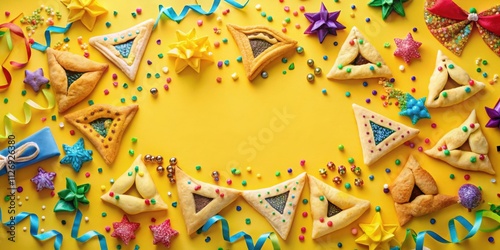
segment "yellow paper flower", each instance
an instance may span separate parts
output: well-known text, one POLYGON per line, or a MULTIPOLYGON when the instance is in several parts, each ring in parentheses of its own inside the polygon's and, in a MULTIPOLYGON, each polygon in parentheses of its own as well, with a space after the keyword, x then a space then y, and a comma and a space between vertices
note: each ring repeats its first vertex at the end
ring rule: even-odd
POLYGON ((175 66, 175 70, 177 74, 189 66, 199 73, 201 66, 201 61, 205 60, 213 62, 213 58, 211 50, 209 52, 210 46, 207 36, 197 38, 195 29, 193 29, 188 33, 186 34, 178 30, 176 33, 178 42, 170 45, 171 50, 167 54, 171 57, 176 57, 175 66))
POLYGON ((391 241, 395 241, 394 237, 395 237, 394 233, 398 226, 395 224, 383 224, 381 216, 378 211, 372 220, 371 224, 359 224, 364 234, 354 241, 359 244, 368 246, 370 250, 389 250, 391 241))
POLYGON ((80 20, 83 24, 88 30, 92 31, 95 24, 96 18, 100 15, 105 14, 108 12, 98 1, 94 0, 60 0, 69 10, 68 18, 68 22, 71 23, 80 20))

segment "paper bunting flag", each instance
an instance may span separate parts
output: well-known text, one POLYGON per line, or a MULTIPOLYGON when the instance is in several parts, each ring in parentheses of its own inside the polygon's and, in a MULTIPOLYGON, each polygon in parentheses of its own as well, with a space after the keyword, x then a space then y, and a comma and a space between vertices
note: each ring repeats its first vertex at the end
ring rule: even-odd
POLYGON ((201 227, 213 216, 230 204, 240 196, 241 191, 229 188, 225 188, 196 180, 188 175, 178 167, 176 167, 175 172, 177 187, 179 201, 188 234, 190 235, 197 231, 201 227))
POLYGON ((468 40, 472 32, 475 23, 480 34, 486 44, 496 55, 500 56, 500 15, 498 12, 500 5, 498 4, 482 12, 478 13, 475 8, 471 8, 468 12, 462 9, 455 3, 451 0, 426 0, 425 5, 424 14, 425 22, 431 33, 438 41, 455 54, 459 56, 461 55, 468 40))
POLYGON ((402 124, 369 110, 355 104, 352 104, 358 128, 363 153, 364 163, 367 165, 371 165, 383 156, 402 144, 416 136, 419 132, 419 130, 408 127, 402 124))
POLYGON ((495 174, 492 164, 488 156, 489 147, 486 138, 481 131, 480 124, 478 123, 475 110, 473 110, 465 121, 459 126, 451 130, 440 139, 432 149, 424 151, 427 155, 446 162, 454 167, 470 171, 481 171, 490 174, 495 174))
POLYGON ((149 172, 142 159, 142 155, 139 155, 128 169, 114 182, 109 191, 102 195, 101 199, 122 209, 126 214, 135 214, 153 211, 167 210, 167 205, 160 196, 149 172), (125 194, 134 184, 141 197, 137 197, 125 194))
POLYGON ((409 159, 400 173, 391 185, 390 189, 395 205, 396 212, 400 226, 404 226, 407 223, 414 217, 421 216, 435 212, 454 204, 458 204, 458 196, 451 196, 439 194, 437 185, 434 179, 427 171, 420 167, 420 165, 412 155, 410 155, 409 159))
POLYGON ((125 30, 111 34, 109 34, 93 37, 89 39, 89 44, 96 48, 100 52, 112 62, 130 79, 134 81, 140 64, 149 40, 153 27, 154 21, 150 19, 125 30))
POLYGON ((243 198, 256 210, 267 219, 282 239, 286 240, 291 228, 294 218, 295 213, 306 179, 306 173, 303 173, 294 178, 268 188, 247 191, 243 192, 243 198))
POLYGON ((370 206, 370 202, 367 200, 360 199, 339 190, 308 174, 310 193, 311 212, 313 220, 312 238, 315 239, 336 231, 347 226, 359 218, 370 206))

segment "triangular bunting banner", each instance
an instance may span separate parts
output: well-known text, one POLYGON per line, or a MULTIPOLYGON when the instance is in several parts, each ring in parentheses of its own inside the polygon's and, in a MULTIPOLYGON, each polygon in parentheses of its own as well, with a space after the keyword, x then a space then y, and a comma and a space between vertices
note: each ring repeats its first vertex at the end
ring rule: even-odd
POLYGON ((421 216, 435 212, 458 202, 458 196, 451 196, 439 194, 437 185, 434 179, 427 171, 423 169, 411 154, 400 174, 390 186, 391 194, 395 202, 395 207, 400 226, 402 226, 409 222, 414 217, 421 216))
POLYGON ((452 166, 461 169, 471 171, 481 171, 490 174, 495 174, 492 164, 488 156, 489 146, 488 148, 488 143, 480 128, 480 124, 478 123, 475 110, 473 110, 467 119, 458 127, 451 130, 440 139, 432 149, 424 151, 427 155, 446 162, 452 166))
POLYGON ((138 105, 133 105, 121 107, 117 107, 105 104, 100 104, 98 105, 94 105, 78 111, 66 115, 65 118, 68 122, 77 128, 81 133, 85 135, 90 142, 94 145, 103 158, 105 162, 109 165, 113 163, 119 151, 120 143, 126 129, 134 117, 138 109, 138 105))
POLYGON ((301 194, 306 180, 306 173, 302 173, 297 177, 268 188, 256 190, 244 191, 243 194, 244 199, 256 210, 267 219, 282 239, 286 240, 292 225, 297 205, 299 203, 301 194))
POLYGON ((439 50, 438 51, 434 71, 430 79, 430 82, 428 87, 429 91, 428 97, 426 99, 425 105, 430 108, 445 107, 451 106, 462 102, 473 96, 485 87, 484 83, 471 79, 468 73, 463 69, 457 65, 439 50), (450 79, 461 86, 450 89, 445 89, 446 86, 450 79))
POLYGON ((195 232, 207 222, 211 217, 215 215, 238 198, 241 193, 241 191, 229 188, 225 188, 196 180, 188 175, 177 166, 175 169, 176 182, 179 201, 188 234, 191 234, 195 232))
POLYGON ((138 68, 146 48, 153 28, 154 22, 151 18, 137 25, 125 30, 116 33, 98 36, 90 38, 89 43, 116 65, 130 80, 135 80, 138 68))
POLYGON ((142 160, 142 156, 140 154, 132 164, 114 183, 111 187, 110 190, 101 196, 102 200, 112 204, 122 209, 126 214, 135 214, 152 211, 167 210, 167 204, 162 200, 148 171, 142 160), (125 194, 134 184, 134 182, 138 192, 141 196, 141 198, 125 194))
POLYGON ((382 78, 387 78, 392 76, 392 73, 375 47, 365 39, 361 32, 355 27, 353 27, 340 50, 337 58, 331 70, 327 75, 327 78, 340 80, 351 79, 382 78))
POLYGON ((356 120, 363 153, 364 161, 365 165, 371 165, 383 156, 402 144, 416 136, 419 132, 419 130, 408 127, 402 124, 355 104, 352 104, 356 120))
POLYGON ((345 227, 347 226, 359 218, 370 206, 370 202, 366 200, 360 199, 345 193, 335 188, 312 176, 308 175, 309 180, 311 212, 313 220, 312 238, 315 239, 323 236, 345 227))
POLYGON ((55 94, 58 105, 58 111, 61 113, 67 110, 80 102, 88 96, 93 90, 104 73, 107 69, 109 65, 92 61, 82 56, 63 51, 59 51, 49 48, 47 50, 47 54, 49 69, 50 81, 55 91, 55 94))
POLYGON ((295 49, 297 42, 289 38, 283 34, 270 28, 263 26, 240 27, 235 25, 226 25, 235 40, 239 49, 242 54, 243 63, 245 68, 248 79, 251 81, 261 74, 261 73, 265 67, 275 60, 282 57, 295 49))

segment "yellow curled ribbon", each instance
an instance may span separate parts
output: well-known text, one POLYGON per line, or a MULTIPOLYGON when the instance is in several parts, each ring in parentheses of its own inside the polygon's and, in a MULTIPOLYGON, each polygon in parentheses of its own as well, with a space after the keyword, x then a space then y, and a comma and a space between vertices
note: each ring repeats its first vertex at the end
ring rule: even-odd
POLYGON ((12 135, 13 131, 12 126, 12 122, 15 122, 24 125, 28 124, 31 120, 32 116, 31 108, 39 110, 49 110, 54 108, 55 104, 55 98, 52 92, 48 89, 43 88, 42 92, 48 104, 47 107, 44 107, 30 99, 26 100, 23 105, 23 109, 25 120, 24 118, 24 122, 14 116, 13 114, 9 113, 4 116, 5 135, 0 134, 0 140, 8 138, 9 135, 12 135))

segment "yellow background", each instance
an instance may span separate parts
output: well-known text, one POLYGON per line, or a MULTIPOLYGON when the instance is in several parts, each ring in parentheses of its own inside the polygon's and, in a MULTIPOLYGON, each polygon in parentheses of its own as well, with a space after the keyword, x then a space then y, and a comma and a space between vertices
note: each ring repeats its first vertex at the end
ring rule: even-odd
MULTIPOLYGON (((359 228, 357 223, 369 223, 375 214, 375 206, 380 206, 384 224, 398 224, 390 195, 382 193, 383 185, 394 180, 411 153, 436 180, 441 193, 455 195, 462 184, 471 183, 482 187, 484 201, 499 204, 498 185, 489 181, 496 176, 459 170, 417 151, 418 146, 428 149, 450 129, 459 125, 475 107, 483 132, 489 140, 490 159, 498 170, 500 155, 495 149, 500 143, 500 129, 484 128, 488 118, 483 107, 493 107, 499 96, 499 84, 491 85, 464 103, 449 108, 429 110, 433 118, 421 120, 414 126, 422 131, 413 141, 416 148, 401 146, 371 166, 364 166, 351 104, 356 103, 410 126, 410 119, 398 115, 399 109, 394 106, 384 108, 380 99, 383 89, 375 79, 368 80, 368 87, 362 87, 362 80, 334 81, 326 79, 326 74, 332 66, 343 42, 352 26, 356 26, 380 52, 396 78, 396 87, 406 92, 415 87, 414 98, 426 97, 428 81, 434 66, 438 48, 478 80, 487 83, 498 70, 500 58, 487 48, 475 28, 462 56, 457 57, 443 47, 426 28, 423 16, 424 0, 415 0, 405 3, 406 18, 392 13, 386 21, 381 20, 381 9, 366 6, 368 1, 324 1, 329 12, 341 10, 339 21, 348 28, 334 36, 329 34, 321 45, 316 35, 303 35, 309 23, 298 8, 303 4, 307 12, 318 12, 321 1, 252 1, 242 11, 223 3, 212 16, 202 16, 192 12, 180 24, 163 18, 151 37, 136 78, 133 83, 94 48, 89 47, 90 59, 109 63, 110 67, 90 96, 67 113, 88 107, 88 100, 120 106, 137 103, 140 109, 124 135, 117 160, 108 167, 93 146, 86 140, 85 148, 94 150, 92 162, 85 163, 78 174, 68 165, 58 164, 64 154, 18 171, 16 180, 25 190, 19 194, 22 205, 16 209, 47 217, 39 225, 46 230, 54 229, 64 234, 63 249, 97 249, 97 239, 81 245, 69 236, 74 214, 51 212, 59 198, 50 196, 49 189, 37 193, 31 180, 38 166, 57 173, 55 180, 55 193, 65 188, 65 177, 70 177, 79 184, 91 183, 92 187, 88 194, 91 204, 78 206, 90 222, 82 222, 80 234, 90 230, 97 230, 106 236, 109 249, 115 249, 117 244, 125 245, 105 232, 104 227, 121 220, 123 213, 120 209, 102 202, 99 198, 103 193, 100 185, 110 186, 109 179, 118 177, 127 169, 138 154, 161 155, 165 158, 177 157, 180 166, 196 179, 212 183, 211 172, 217 170, 221 175, 220 185, 226 187, 228 177, 234 182, 230 187, 246 190, 268 187, 293 177, 304 171, 319 178, 318 168, 325 168, 328 161, 348 166, 347 158, 354 157, 356 165, 362 168, 363 189, 353 185, 355 175, 349 171, 342 179, 352 185, 350 191, 339 185, 340 190, 371 201, 371 207, 358 221, 343 229, 317 240, 311 240, 312 219, 302 217, 302 212, 310 210, 309 204, 299 204, 292 229, 286 242, 280 239, 281 249, 337 249, 337 243, 342 241, 343 249, 368 249, 353 242, 362 232, 353 237, 350 228, 359 228), (252 82, 247 81, 242 63, 235 61, 240 53, 225 24, 237 24, 243 26, 261 24, 280 30, 285 17, 291 18, 286 34, 304 48, 304 53, 287 55, 288 63, 274 62, 264 69, 270 74, 267 79, 257 78, 252 82), (211 43, 221 42, 219 49, 212 47, 215 63, 202 63, 201 74, 189 68, 178 74, 174 73, 174 60, 167 57, 168 45, 176 42, 175 30, 186 32, 194 28, 198 36, 208 36, 211 43), (410 65, 392 55, 395 49, 394 38, 404 38, 409 32, 423 44, 420 49, 422 60, 413 60, 410 65), (324 72, 312 83, 307 82, 306 75, 314 72, 305 62, 311 58, 324 72), (476 72, 475 60, 478 56, 490 63, 480 67, 490 75, 486 79, 476 72), (219 69, 216 63, 220 60, 230 60, 230 65, 219 69), (299 242, 300 227, 306 227, 305 241, 299 242), (162 89, 167 77, 172 78, 169 91, 162 89), (112 73, 118 74, 119 87, 113 87, 112 73), (272 23, 260 15, 262 10, 273 17, 272 23), (242 170, 241 176, 231 175, 231 167, 242 170), (154 86, 160 90, 156 98, 148 91, 154 86), (146 77, 147 73, 161 73, 160 79, 146 77), (171 70, 167 75, 161 72, 165 65, 171 70), (397 69, 402 63, 407 68, 403 73, 397 69), (214 34, 213 27, 221 28, 221 34, 214 34), (471 174, 470 182, 463 179, 464 174, 471 174), (282 10, 285 5, 291 7, 289 14, 282 10), (336 149, 339 144, 346 146, 343 152, 336 149), (235 82, 231 77, 234 72, 240 76, 235 82), (129 148, 135 150, 135 157, 128 154, 129 148), (394 164, 397 158, 403 162, 399 167, 394 164), (383 48, 386 41, 392 45, 389 49, 383 48), (256 4, 263 6, 261 12, 255 9, 256 4), (424 138, 430 138, 431 144, 424 144, 424 138), (306 160, 305 168, 299 165, 302 159, 306 160), (222 15, 224 9, 230 9, 230 14, 222 15), (371 90, 377 90, 379 94, 372 97, 371 90), (376 177, 372 182, 368 178, 370 173, 376 177), (132 137, 138 137, 137 143, 130 142, 132 137), (198 27, 196 21, 202 19, 203 25, 198 27), (365 98, 371 98, 371 104, 365 104, 365 98), (135 103, 131 100, 133 95, 139 97, 135 103), (430 127, 432 123, 439 125, 435 130, 430 127), (344 96, 346 91, 351 91, 351 97, 344 96), (299 11, 299 16, 293 16, 292 11, 299 11), (417 76, 415 83, 410 80, 411 76, 417 76), (223 78, 220 84, 215 81, 217 77, 223 78), (252 169, 251 174, 245 170, 249 165, 252 169), (295 70, 287 70, 292 62, 295 70), (452 172, 456 177, 453 181, 449 177, 452 172), (120 101, 121 97, 127 99, 124 105, 120 101), (327 95, 322 94, 321 89, 327 89, 327 95), (102 212, 108 213, 105 218, 100 217, 102 212), (370 23, 365 22, 366 17, 372 18, 370 23), (222 43, 223 38, 229 39, 227 44, 222 43), (294 169, 292 174, 287 173, 288 168, 294 169), (280 177, 275 176, 276 171, 282 172, 280 177), (121 86, 128 82, 128 90, 121 86), (111 92, 104 96, 105 88, 111 92), (197 164, 203 168, 196 172, 197 164), (242 187, 243 179, 249 183, 242 187), (385 168, 393 171, 387 175, 385 168), (223 22, 216 22, 219 15, 223 22), (97 168, 104 168, 100 175, 97 168), (340 46, 332 46, 335 40, 340 46), (163 52, 163 60, 157 57, 163 52), (63 219, 69 224, 61 225, 63 219)), ((132 249, 137 244, 142 249, 164 248, 152 245, 152 235, 148 227, 154 216, 157 225, 168 217, 179 235, 173 242, 171 249, 218 249, 246 249, 243 240, 233 244, 222 241, 220 226, 215 226, 201 235, 187 235, 179 207, 173 208, 170 203, 177 201, 176 187, 168 182, 166 175, 157 175, 156 166, 150 163, 149 167, 157 187, 169 207, 168 212, 155 212, 129 216, 130 220, 142 224, 127 248, 132 249), (210 243, 204 242, 207 236, 211 237, 210 243)), ((52 35, 53 44, 68 36, 71 53, 83 54, 77 43, 77 37, 81 35, 86 43, 91 36, 116 32, 158 15, 158 4, 171 5, 179 12, 183 5, 194 1, 101 1, 109 13, 99 17, 93 32, 89 31, 78 21, 66 35, 52 35), (139 6, 143 13, 134 18, 130 15, 139 6), (112 27, 105 28, 108 20, 112 27)), ((0 93, 0 115, 10 112, 19 117, 23 116, 21 104, 29 98, 45 105, 43 96, 23 84, 24 69, 33 70, 42 67, 48 78, 48 70, 45 54, 33 50, 33 56, 27 67, 13 71, 13 84, 8 90, 0 93), (25 96, 20 95, 23 88, 29 93, 25 96), (5 97, 9 98, 8 104, 2 103, 5 97)), ((72 126, 58 127, 65 119, 54 110, 33 112, 32 122, 25 126, 14 124, 14 133, 18 141, 46 126, 50 127, 61 150, 62 143, 72 145, 83 135, 78 131, 71 137, 72 126), (55 122, 50 119, 52 115, 58 115, 55 122)), ((232 233, 243 230, 256 238, 261 234, 274 229, 240 197, 220 213, 229 221, 232 233), (245 218, 251 218, 251 225, 245 225, 245 218), (243 211, 235 211, 238 204, 243 211)), ((460 214, 473 222, 474 215, 458 204, 443 211, 413 219, 407 226, 417 231, 432 230, 449 239, 447 227, 448 220, 460 214), (436 219, 436 225, 429 224, 431 217, 436 219)), ((58 1, 23 0, 1 2, 0 22, 5 23, 22 12, 27 15, 42 4, 59 9, 64 17, 55 25, 66 25, 67 9, 58 1), (9 19, 2 13, 6 10, 11 12, 9 19)), ((426 245, 432 249, 491 249, 498 248, 499 231, 490 234, 480 233, 459 245, 442 245, 427 237, 426 245), (487 243, 488 236, 495 236, 496 244, 487 243)), ((53 241, 39 242, 21 229, 29 224, 26 219, 18 227, 16 244, 5 241, 6 230, 0 230, 1 247, 35 248, 52 249, 53 241)), ((467 10, 474 5, 480 11, 492 6, 495 1, 472 1, 460 0, 459 5, 467 10)), ((9 60, 25 58, 17 40, 16 46, 9 60)), ((6 42, 4 38, 0 41, 2 62, 6 56, 6 42)), ((32 37, 42 44, 44 26, 32 37)), ((334 186, 331 180, 338 173, 329 171, 324 181, 334 186)), ((0 189, 4 191, 8 184, 4 175, 0 180, 0 189)), ((2 220, 6 221, 5 203, 0 201, 3 212, 2 220)), ((400 228, 396 238, 401 241, 405 230, 400 228)), ((198 1, 208 10, 211 1, 198 1)), ((306 186, 301 199, 310 197, 306 186)), ((6 141, 1 141, 0 148, 6 148, 6 141)), ((478 209, 488 209, 486 202, 478 209)), ((266 243, 265 249, 271 249, 270 243, 266 243)))

